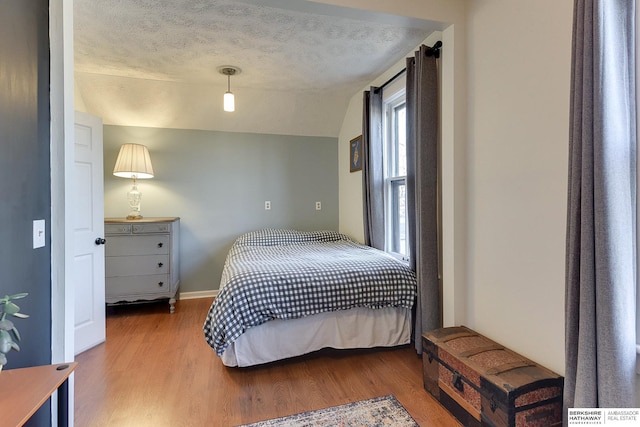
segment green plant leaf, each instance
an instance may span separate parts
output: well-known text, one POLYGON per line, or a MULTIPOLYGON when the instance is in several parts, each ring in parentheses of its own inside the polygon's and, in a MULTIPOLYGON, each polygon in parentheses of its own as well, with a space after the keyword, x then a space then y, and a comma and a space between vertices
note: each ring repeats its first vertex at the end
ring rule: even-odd
POLYGON ((0 365, 3 365, 7 363, 6 354, 12 349, 16 351, 20 351, 20 348, 17 342, 21 338, 19 333, 12 321, 6 319, 7 314, 8 315, 24 319, 30 316, 20 312, 20 307, 11 301, 14 300, 26 297, 29 293, 20 293, 12 295, 6 295, 0 299, 0 365))
POLYGON ((0 330, 8 331, 13 329, 14 327, 14 323, 9 320, 4 319, 6 320, 0 320, 0 330))
POLYGON ((0 331, 0 352, 3 353, 7 353, 11 350, 13 342, 8 332, 4 331, 0 331))
POLYGON ((5 305, 4 312, 10 315, 14 315, 14 314, 19 312, 20 308, 20 307, 13 303, 9 301, 10 302, 6 302, 5 305))
POLYGON ((13 334, 15 335, 16 341, 21 341, 21 337, 17 329, 14 327, 12 330, 13 334))

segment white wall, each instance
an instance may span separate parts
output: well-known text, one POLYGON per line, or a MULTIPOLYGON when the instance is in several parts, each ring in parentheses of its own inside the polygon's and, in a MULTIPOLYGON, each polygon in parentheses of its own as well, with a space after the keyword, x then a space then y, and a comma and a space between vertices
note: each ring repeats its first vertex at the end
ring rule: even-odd
POLYGON ((468 72, 469 126, 468 176, 469 317, 469 325, 560 373, 564 372, 564 274, 567 183, 572 3, 549 0, 535 1, 490 0, 469 3, 468 20, 469 68, 468 72))

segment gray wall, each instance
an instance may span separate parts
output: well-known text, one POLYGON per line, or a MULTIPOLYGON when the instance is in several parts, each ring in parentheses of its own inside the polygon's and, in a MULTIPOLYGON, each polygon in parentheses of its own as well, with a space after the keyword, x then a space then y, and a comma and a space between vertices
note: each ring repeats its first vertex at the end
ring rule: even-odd
POLYGON ((123 143, 140 143, 149 148, 155 175, 154 179, 138 181, 138 188, 143 194, 141 211, 145 217, 162 216, 179 216, 181 220, 181 243, 180 248, 181 292, 204 291, 218 289, 223 264, 228 250, 236 237, 245 232, 266 227, 284 227, 304 230, 323 229, 338 230, 338 138, 291 136, 114 126, 106 125, 104 129, 105 217, 124 217, 128 212, 126 194, 131 186, 131 180, 114 177, 112 173, 119 148, 123 143), (263 206, 268 199, 273 207, 267 212, 263 206), (315 201, 323 203, 320 212, 315 209, 315 201))
MULTIPOLYGON (((8 355, 6 369, 47 364, 51 362, 51 343, 50 218, 49 108, 48 2, 39 0, 0 2, 0 235, 0 296, 27 291, 30 296, 18 302, 23 312, 32 316, 27 319, 16 319, 15 323, 22 336, 20 352, 11 351, 8 355), (32 249, 32 222, 36 219, 45 219, 47 227, 46 247, 32 249)), ((28 425, 50 425, 49 403, 36 413, 28 425)))

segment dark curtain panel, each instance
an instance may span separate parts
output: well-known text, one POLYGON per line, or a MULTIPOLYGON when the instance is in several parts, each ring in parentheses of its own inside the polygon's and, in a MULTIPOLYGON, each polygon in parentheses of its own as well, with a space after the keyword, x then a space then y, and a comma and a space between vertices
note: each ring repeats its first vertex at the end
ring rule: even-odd
POLYGON ((414 327, 414 336, 416 349, 420 355, 422 351, 421 334, 442 326, 441 303, 441 292, 438 277, 438 223, 437 219, 438 153, 438 86, 436 57, 426 55, 428 47, 423 45, 413 58, 407 58, 406 90, 407 132, 407 206, 409 223, 410 261, 412 268, 416 271, 418 284, 418 294, 415 308, 414 327))
POLYGON ((567 227, 565 308, 566 362, 564 407, 623 407, 634 406, 634 390, 636 349, 635 319, 636 259, 635 233, 636 198, 635 22, 635 0, 576 0, 574 4, 574 22, 573 29, 567 227))
POLYGON ((370 91, 365 91, 363 102, 363 133, 362 137, 363 165, 362 169, 363 187, 364 231, 365 244, 381 250, 385 250, 384 209, 384 192, 383 157, 382 124, 383 117, 382 108, 382 90, 372 86, 370 91))

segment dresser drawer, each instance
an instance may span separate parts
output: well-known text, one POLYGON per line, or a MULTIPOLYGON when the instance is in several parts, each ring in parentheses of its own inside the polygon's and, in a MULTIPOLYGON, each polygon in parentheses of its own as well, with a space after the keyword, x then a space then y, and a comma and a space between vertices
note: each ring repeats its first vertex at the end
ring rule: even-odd
POLYGON ((144 295, 156 296, 170 292, 169 276, 165 274, 166 275, 127 276, 129 277, 112 277, 106 279, 106 294, 107 302, 118 302, 127 298, 118 299, 127 296, 136 295, 141 297, 144 295))
POLYGON ((106 257, 116 256, 139 255, 168 254, 170 249, 170 237, 167 235, 145 235, 143 236, 111 236, 107 237, 105 252, 106 257))
POLYGON ((169 274, 169 259, 168 255, 142 255, 140 256, 129 256, 107 257, 105 260, 106 277, 110 277, 158 274, 169 274))
POLYGON ((105 223, 105 233, 106 235, 113 234, 131 234, 132 226, 132 224, 113 224, 105 223))
POLYGON ((170 223, 143 223, 141 224, 133 224, 132 230, 133 234, 156 233, 168 233, 170 229, 170 223))

